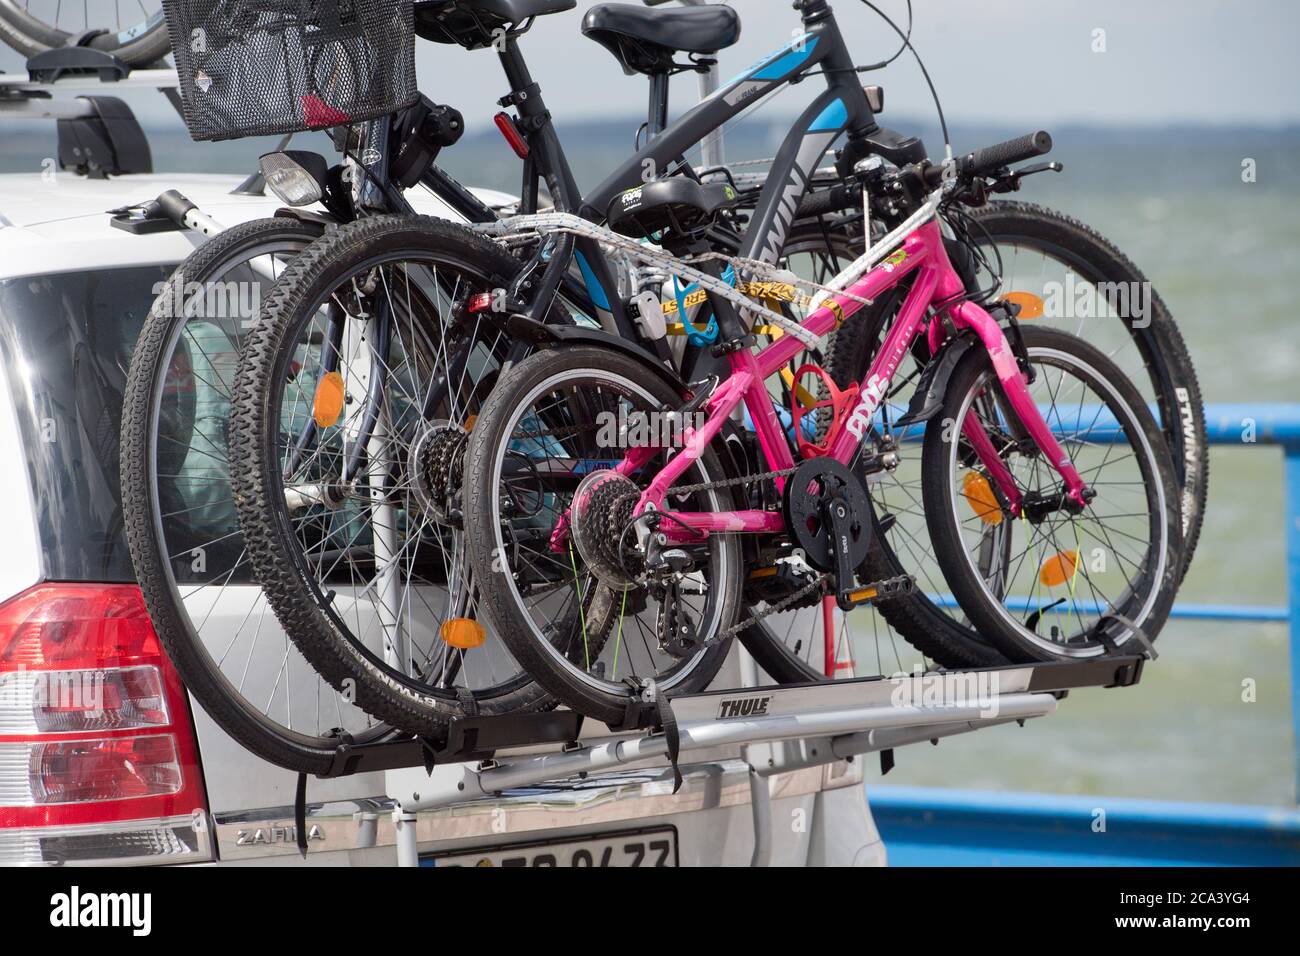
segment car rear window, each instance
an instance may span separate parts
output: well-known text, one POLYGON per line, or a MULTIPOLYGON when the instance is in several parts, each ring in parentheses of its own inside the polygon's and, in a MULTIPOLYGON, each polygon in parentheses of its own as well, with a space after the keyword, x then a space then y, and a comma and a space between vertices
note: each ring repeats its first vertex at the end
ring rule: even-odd
MULTIPOLYGON (((125 386, 133 349, 154 300, 175 266, 152 266, 30 276, 0 281, 0 349, 25 451, 46 577, 57 580, 132 581, 134 576, 124 532, 119 471, 120 434, 125 386)), ((204 312, 188 319, 165 379, 158 445, 159 494, 173 570, 179 583, 252 583, 230 487, 226 445, 230 386, 238 364, 238 344, 247 323, 243 299, 205 301, 204 312)), ((354 560, 363 560, 370 543, 369 523, 358 523, 354 505, 331 512, 305 529, 349 544, 350 560, 331 559, 329 580, 350 583, 354 560)), ((301 353, 303 366, 318 366, 318 342, 301 353)))
POLYGON ((0 350, 26 456, 46 576, 59 580, 130 581, 134 577, 123 531, 118 464, 123 395, 131 353, 157 289, 174 267, 149 266, 30 276, 0 280, 0 350))

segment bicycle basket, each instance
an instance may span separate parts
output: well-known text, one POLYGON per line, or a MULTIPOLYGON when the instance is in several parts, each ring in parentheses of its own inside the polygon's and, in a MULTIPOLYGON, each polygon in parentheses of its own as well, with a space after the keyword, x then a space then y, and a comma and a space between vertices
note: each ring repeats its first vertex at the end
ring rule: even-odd
POLYGON ((412 0, 162 0, 177 67, 185 122, 193 139, 203 141, 321 129, 376 118, 410 104, 416 97, 412 0))

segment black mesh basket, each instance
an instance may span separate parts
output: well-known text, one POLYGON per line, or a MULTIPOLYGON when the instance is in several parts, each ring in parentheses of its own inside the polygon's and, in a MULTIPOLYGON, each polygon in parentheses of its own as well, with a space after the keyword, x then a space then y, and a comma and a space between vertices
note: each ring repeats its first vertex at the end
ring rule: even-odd
POLYGON ((321 129, 376 118, 410 104, 416 97, 412 0, 163 0, 178 73, 185 120, 193 140, 203 141, 321 129))

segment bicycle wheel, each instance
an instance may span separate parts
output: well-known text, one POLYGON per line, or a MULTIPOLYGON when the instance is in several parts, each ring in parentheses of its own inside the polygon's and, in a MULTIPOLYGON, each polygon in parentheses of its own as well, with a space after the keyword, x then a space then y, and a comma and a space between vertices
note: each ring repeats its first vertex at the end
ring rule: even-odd
POLYGON ((115 4, 112 10, 104 9, 104 4, 96 4, 93 16, 88 5, 65 4, 56 0, 0 0, 0 39, 26 56, 31 56, 49 49, 64 47, 87 31, 104 31, 91 39, 89 46, 114 54, 133 67, 153 64, 168 53, 170 45, 162 4, 155 0, 142 0, 126 5, 126 10, 115 4))
MULTIPOLYGON (((425 217, 384 215, 333 230, 301 256, 278 282, 241 354, 231 425, 239 515, 252 563, 278 619, 307 661, 336 689, 349 689, 358 706, 377 718, 423 736, 444 734, 448 720, 469 711, 497 714, 552 706, 476 608, 482 597, 465 557, 460 474, 465 442, 513 344, 490 312, 471 311, 469 299, 509 284, 522 266, 502 249, 462 227, 425 217)), ((607 612, 595 593, 578 613, 598 619, 607 612)))
POLYGON ((1028 386, 1033 400, 1094 497, 1076 508, 1063 492, 1062 478, 1031 441, 1027 442, 985 354, 974 349, 958 361, 944 399, 942 414, 926 431, 923 448, 923 500, 938 563, 973 625, 1012 660, 1044 660, 1095 657, 1109 650, 1141 651, 1138 629, 1153 640, 1167 619, 1181 573, 1181 522, 1172 460, 1160 431, 1137 390, 1104 353, 1071 334, 1032 327, 1023 331, 1034 381, 1028 386), (1025 503, 1018 517, 1012 514, 1003 489, 970 439, 971 429, 983 430, 1025 503), (986 556, 992 532, 1003 557, 990 566, 986 556))
MULTIPOLYGON (((637 429, 668 425, 657 413, 683 405, 685 399, 650 367, 621 353, 587 346, 541 351, 504 374, 483 408, 470 439, 466 468, 466 527, 472 568, 484 585, 485 608, 518 659, 541 685, 574 710, 611 724, 621 723, 637 685, 654 681, 660 694, 688 693, 705 688, 725 659, 730 643, 722 634, 737 614, 741 571, 741 552, 735 535, 717 534, 700 541, 660 548, 659 561, 645 556, 660 535, 652 531, 643 547, 632 514, 643 483, 661 468, 677 443, 667 431, 637 439, 637 429), (613 632, 595 644, 590 618, 572 626, 570 609, 594 590, 616 595, 614 617, 597 625, 613 632), (641 465, 625 477, 614 471, 630 444, 645 451, 641 465)), ((667 498, 680 510, 721 511, 730 509, 729 488, 715 486, 667 498)), ((719 482, 726 476, 718 452, 711 447, 680 477, 680 487, 719 482)))
POLYGON ((133 563, 154 627, 188 689, 219 726, 250 751, 275 764, 299 772, 322 772, 329 767, 340 730, 363 742, 381 739, 391 732, 342 699, 319 678, 278 627, 255 580, 239 529, 231 486, 226 424, 239 348, 259 302, 286 265, 322 233, 322 226, 285 217, 242 223, 205 242, 175 270, 150 311, 133 354, 125 393, 121 448, 124 523, 133 563))
POLYGON ((1151 282, 1113 243, 1076 219, 1036 204, 1000 200, 969 211, 980 229, 971 236, 982 246, 997 246, 1003 267, 997 294, 1022 299, 1026 292, 1032 305, 1042 304, 1042 315, 1024 320, 1028 324, 1057 328, 1082 337, 1106 353, 1137 388, 1153 411, 1170 447, 1180 488, 1185 575, 1199 539, 1208 489, 1209 460, 1203 403, 1197 376, 1179 327, 1151 282))
MULTIPOLYGON (((1094 231, 1058 213, 1026 203, 996 202, 972 212, 987 234, 975 229, 970 234, 987 248, 997 246, 1004 270, 998 294, 1018 291, 1060 304, 1065 289, 1075 290, 1069 301, 1095 304, 1092 314, 1051 314, 1071 311, 1044 308, 1044 314, 1024 320, 1024 327, 1043 326, 1082 332, 1120 367, 1160 418, 1182 485, 1181 505, 1185 534, 1194 546, 1202 520, 1208 474, 1203 409, 1195 372, 1174 319, 1139 270, 1094 231), (1148 309, 1142 322, 1125 322, 1103 287, 1112 290, 1139 289, 1148 309)), ((925 426, 892 427, 906 410, 928 355, 922 347, 907 357, 881 407, 881 438, 889 443, 899 462, 893 470, 875 476, 870 488, 877 521, 868 572, 877 579, 905 572, 916 576, 917 592, 880 605, 881 614, 912 644, 943 667, 993 666, 1005 662, 1005 656, 972 627, 951 595, 935 558, 921 504, 920 442, 925 426)), ((840 385, 863 379, 901 300, 901 293, 864 310, 833 337, 827 368, 840 385)), ((995 278, 981 270, 978 285, 992 289, 995 278)), ((1190 552, 1184 548, 1184 574, 1190 552)), ((989 561, 997 555, 990 542, 989 561)))

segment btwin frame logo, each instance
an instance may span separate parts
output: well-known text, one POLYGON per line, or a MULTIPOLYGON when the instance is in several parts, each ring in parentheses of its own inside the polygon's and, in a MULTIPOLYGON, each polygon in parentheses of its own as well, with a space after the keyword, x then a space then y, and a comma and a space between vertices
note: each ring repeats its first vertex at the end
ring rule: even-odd
POLYGON ((49 920, 52 927, 61 928, 130 928, 133 936, 139 937, 151 935, 152 894, 147 892, 126 893, 90 892, 82 893, 78 885, 73 885, 67 893, 55 893, 50 899, 51 909, 49 920))
POLYGON ((807 189, 808 181, 803 171, 796 164, 792 170, 791 177, 782 193, 772 227, 759 260, 769 263, 776 263, 784 246, 788 232, 796 217, 799 202, 807 189))

